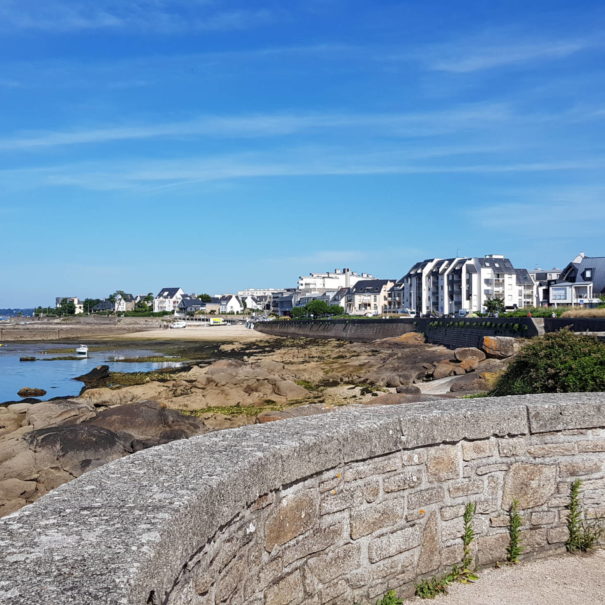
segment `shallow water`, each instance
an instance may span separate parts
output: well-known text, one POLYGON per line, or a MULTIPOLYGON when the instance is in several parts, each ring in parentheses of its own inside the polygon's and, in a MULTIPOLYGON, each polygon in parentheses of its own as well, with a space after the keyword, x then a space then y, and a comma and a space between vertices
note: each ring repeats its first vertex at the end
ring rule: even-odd
POLYGON ((99 365, 108 365, 111 371, 126 372, 144 372, 181 366, 179 362, 170 362, 168 357, 166 362, 131 362, 109 361, 114 358, 148 357, 159 353, 148 349, 121 349, 117 347, 111 350, 97 351, 89 351, 89 357, 84 359, 43 361, 44 358, 76 355, 72 350, 78 345, 46 343, 42 344, 20 343, 7 343, 0 347, 0 402, 16 400, 20 399, 17 393, 23 387, 43 388, 48 393, 40 399, 63 396, 77 396, 84 385, 81 381, 74 381, 74 377, 82 375, 99 365), (38 358, 33 362, 20 362, 19 357, 30 356, 38 358), (65 353, 58 352, 61 349, 68 349, 65 353), (46 352, 53 349, 53 353, 46 352))

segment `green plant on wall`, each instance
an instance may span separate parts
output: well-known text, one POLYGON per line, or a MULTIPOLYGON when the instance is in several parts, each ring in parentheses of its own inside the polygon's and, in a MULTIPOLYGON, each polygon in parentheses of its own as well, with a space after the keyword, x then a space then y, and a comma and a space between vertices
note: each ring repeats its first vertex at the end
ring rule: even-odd
POLYGON ((403 600, 397 597, 396 591, 391 590, 385 594, 382 598, 376 602, 376 605, 403 605, 403 600))
POLYGON ((518 500, 513 500, 509 512, 509 544, 507 548, 507 561, 514 564, 519 561, 519 557, 522 553, 520 531, 522 523, 522 518, 518 511, 519 507, 519 503, 518 500))
POLYGON ((463 518, 464 524, 464 528, 462 536, 463 548, 463 557, 461 563, 453 566, 449 573, 442 577, 436 577, 425 579, 420 582, 416 585, 415 593, 417 597, 433 599, 438 595, 447 593, 447 586, 454 582, 468 583, 477 580, 478 576, 473 571, 473 566, 472 543, 475 537, 473 526, 473 520, 476 509, 475 503, 468 503, 465 508, 463 518))
POLYGON ((588 522, 584 520, 583 506, 580 500, 580 490, 582 483, 580 480, 574 480, 570 487, 570 500, 567 506, 568 510, 567 526, 569 534, 566 547, 569 552, 587 552, 597 545, 604 532, 602 520, 596 519, 592 522, 588 522))

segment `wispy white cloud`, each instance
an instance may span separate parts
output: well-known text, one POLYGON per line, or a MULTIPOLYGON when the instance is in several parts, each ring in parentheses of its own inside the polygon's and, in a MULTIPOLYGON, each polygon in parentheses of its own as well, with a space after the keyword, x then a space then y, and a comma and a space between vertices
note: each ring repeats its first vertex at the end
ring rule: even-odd
POLYGON ((170 137, 269 137, 289 135, 304 132, 322 132, 340 130, 351 132, 368 131, 372 134, 405 137, 427 136, 464 130, 476 130, 484 128, 488 125, 502 123, 513 118, 509 109, 501 104, 487 104, 466 106, 449 110, 441 110, 403 114, 343 114, 335 113, 313 114, 276 114, 233 116, 203 116, 189 121, 116 126, 100 128, 19 134, 10 138, 0 139, 0 151, 9 151, 86 144, 99 144, 117 141, 165 138, 170 137))
POLYGON ((236 9, 216 8, 214 0, 97 0, 93 3, 84 0, 4 0, 0 6, 0 28, 6 30, 31 30, 55 33, 77 32, 89 30, 134 30, 153 33, 174 33, 185 31, 239 30, 269 23, 274 19, 274 14, 266 9, 236 9))
POLYGON ((583 51, 604 46, 600 36, 585 35, 581 38, 549 37, 532 37, 512 31, 486 31, 475 35, 468 36, 463 39, 441 44, 426 48, 414 55, 415 59, 420 60, 432 70, 455 73, 468 73, 508 66, 520 65, 566 58, 583 51))
MULTIPOLYGON (((144 160, 125 162, 117 160, 33 169, 29 175, 26 170, 1 172, 3 182, 17 188, 32 187, 74 187, 92 190, 107 191, 111 190, 156 191, 172 187, 190 186, 219 181, 234 181, 244 179, 301 176, 408 175, 453 174, 478 174, 482 175, 571 171, 576 172, 605 169, 605 157, 592 157, 587 159, 522 162, 507 162, 501 159, 492 163, 453 162, 451 157, 444 163, 431 161, 430 150, 420 150, 416 158, 412 150, 398 154, 391 149, 363 153, 315 147, 302 149, 281 149, 263 153, 239 154, 201 158, 184 158, 168 160, 144 160)), ((488 221, 488 214, 481 214, 488 221)))
POLYGON ((603 234, 605 227, 605 188, 601 186, 581 186, 577 187, 562 187, 557 189, 545 188, 531 188, 509 192, 507 197, 515 199, 474 207, 468 217, 481 228, 519 235, 527 235, 537 239, 543 238, 550 239, 557 237, 580 236, 590 237, 603 234))

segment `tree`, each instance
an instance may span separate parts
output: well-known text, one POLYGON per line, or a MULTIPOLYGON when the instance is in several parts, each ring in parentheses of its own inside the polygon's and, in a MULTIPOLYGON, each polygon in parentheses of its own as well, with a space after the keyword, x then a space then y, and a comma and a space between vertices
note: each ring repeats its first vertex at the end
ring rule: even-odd
POLYGON ((343 313, 343 309, 338 305, 328 305, 328 303, 322 300, 314 300, 301 307, 294 307, 292 310, 292 316, 294 319, 315 318, 328 316, 339 315, 343 313))
POLYGON ((74 315, 76 310, 74 301, 65 298, 61 300, 59 308, 61 315, 74 315))
POLYGON ((198 295, 198 297, 202 302, 208 303, 212 301, 212 297, 208 294, 206 293, 205 293, 198 295))
POLYGON ((93 307, 102 302, 102 301, 103 300, 99 299, 88 298, 83 301, 83 309, 85 313, 91 313, 93 308, 93 307))
POLYGON ((503 298, 495 297, 487 300, 485 305, 487 312, 491 314, 498 313, 503 313, 505 310, 505 304, 503 298))

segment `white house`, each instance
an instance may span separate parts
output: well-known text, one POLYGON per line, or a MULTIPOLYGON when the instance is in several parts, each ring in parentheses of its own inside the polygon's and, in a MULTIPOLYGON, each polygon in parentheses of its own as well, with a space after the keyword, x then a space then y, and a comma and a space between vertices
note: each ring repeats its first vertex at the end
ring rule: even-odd
POLYGON ((123 312, 130 311, 134 310, 135 306, 135 298, 130 294, 126 294, 122 296, 121 294, 117 294, 114 303, 114 312, 123 312))
POLYGON ((84 311, 83 302, 77 297, 56 297, 56 308, 60 308, 63 301, 68 302, 73 302, 75 309, 75 314, 82 314, 84 311))
POLYGON ((244 306, 240 298, 234 295, 225 295, 220 297, 220 313, 240 313, 244 310, 244 306))
POLYGON ((361 280, 349 289, 345 296, 345 310, 348 314, 355 315, 379 315, 387 312, 389 307, 389 292, 395 283, 394 280, 361 280))
POLYGON ((153 312, 174 312, 177 308, 184 296, 184 291, 180 288, 163 288, 154 299, 153 304, 153 312))
POLYGON ((559 278, 549 286, 549 304, 554 305, 569 305, 599 303, 599 296, 605 296, 605 257, 588 257, 582 252, 561 271, 559 278))

